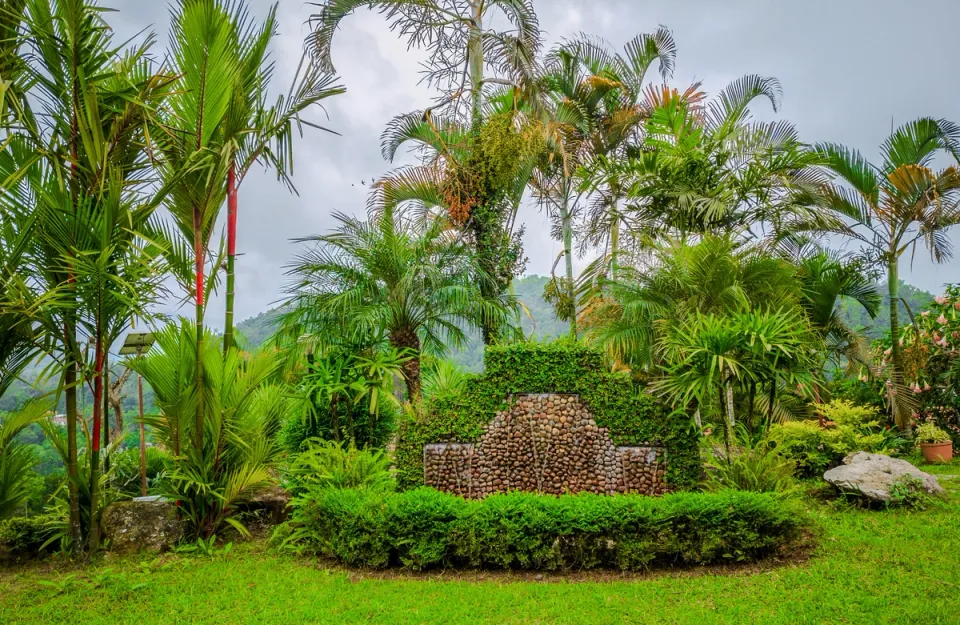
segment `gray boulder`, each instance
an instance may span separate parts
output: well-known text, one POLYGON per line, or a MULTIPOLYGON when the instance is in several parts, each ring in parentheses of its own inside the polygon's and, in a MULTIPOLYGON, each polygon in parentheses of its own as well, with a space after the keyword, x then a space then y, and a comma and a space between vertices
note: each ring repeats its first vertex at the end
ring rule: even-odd
POLYGON ((104 537, 108 542, 108 547, 111 551, 120 553, 144 550, 148 551, 161 552, 170 550, 182 539, 184 531, 183 522, 177 518, 176 506, 171 502, 152 498, 144 498, 140 500, 113 503, 104 511, 103 518, 104 537))
POLYGON ((912 475, 920 480, 922 490, 931 495, 938 495, 945 492, 935 477, 918 469, 909 462, 884 455, 859 452, 844 457, 843 464, 825 472, 823 479, 844 492, 858 494, 873 501, 886 502, 890 499, 891 489, 894 483, 904 475, 912 475))

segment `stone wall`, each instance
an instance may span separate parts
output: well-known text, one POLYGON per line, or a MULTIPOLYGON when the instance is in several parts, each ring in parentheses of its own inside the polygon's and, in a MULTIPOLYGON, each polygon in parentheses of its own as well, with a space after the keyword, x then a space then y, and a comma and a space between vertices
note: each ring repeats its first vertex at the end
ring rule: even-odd
POLYGON ((432 443, 424 446, 424 481, 427 486, 467 497, 479 498, 493 493, 518 490, 550 494, 574 492, 663 494, 666 490, 664 478, 666 459, 662 448, 653 445, 615 446, 606 429, 598 426, 588 409, 576 395, 545 394, 541 395, 514 395, 509 410, 496 413, 476 443, 432 443))

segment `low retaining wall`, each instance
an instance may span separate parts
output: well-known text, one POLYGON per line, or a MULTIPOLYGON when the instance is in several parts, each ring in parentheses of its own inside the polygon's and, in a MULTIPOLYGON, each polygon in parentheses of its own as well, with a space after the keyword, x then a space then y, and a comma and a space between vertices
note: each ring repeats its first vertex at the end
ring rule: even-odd
POLYGON ((477 443, 433 443, 424 446, 424 483, 433 488, 471 498, 480 498, 493 493, 517 490, 551 494, 579 492, 661 494, 667 491, 665 480, 666 460, 663 448, 653 445, 615 446, 606 428, 598 427, 593 416, 577 395, 541 394, 514 395, 509 410, 499 412, 486 427, 477 443))

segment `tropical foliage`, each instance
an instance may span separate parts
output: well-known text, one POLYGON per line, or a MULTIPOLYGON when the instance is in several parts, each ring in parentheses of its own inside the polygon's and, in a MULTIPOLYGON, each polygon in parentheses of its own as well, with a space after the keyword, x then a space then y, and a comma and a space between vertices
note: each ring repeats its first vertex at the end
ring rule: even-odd
POLYGON ((791 541, 800 525, 775 503, 796 493, 795 477, 814 477, 853 450, 911 454, 910 429, 917 423, 922 438, 960 442, 960 289, 914 311, 899 278, 901 258, 925 247, 938 264, 951 258, 950 227, 960 223, 960 127, 948 120, 922 117, 893 130, 874 165, 851 146, 806 142, 790 122, 779 117, 782 95, 778 79, 747 73, 711 97, 699 84, 672 86, 679 46, 666 26, 640 33, 618 49, 586 33, 547 46, 529 0, 320 0, 313 5, 303 54, 286 94, 276 97, 273 44, 280 24, 277 4, 257 20, 241 0, 179 0, 172 5, 166 51, 148 31, 120 43, 96 0, 0 0, 0 399, 13 410, 0 420, 0 518, 44 510, 43 533, 17 520, 15 534, 89 554, 102 548, 103 511, 115 501, 148 491, 168 500, 207 553, 224 529, 247 535, 243 514, 268 489, 281 485, 296 494, 300 527, 286 541, 356 563, 384 565, 390 558, 416 568, 442 563, 638 568, 669 557, 699 563, 752 558, 791 541), (294 143, 304 127, 328 131, 308 116, 343 90, 333 72, 336 32, 351 13, 364 8, 378 12, 406 43, 425 52, 424 79, 437 98, 426 107, 394 116, 382 133, 381 154, 392 163, 407 149, 416 156, 373 182, 365 214, 335 212, 332 230, 298 238, 275 333, 248 351, 235 329, 240 186, 258 164, 293 192, 294 143), (669 457, 663 476, 670 488, 760 492, 676 496, 670 504, 561 499, 551 503, 524 494, 470 506, 429 491, 391 493, 423 484, 423 444, 448 440, 475 441, 512 392, 577 392, 615 444, 661 444, 669 457), (562 247, 542 291, 568 337, 548 345, 526 341, 544 304, 526 302, 523 202, 544 210, 562 247), (689 545, 679 528, 662 549, 620 535, 619 513, 642 522, 677 522, 668 510, 693 518, 707 511, 728 516, 730 536, 705 533, 689 545), (527 506, 547 522, 587 511, 609 523, 602 533, 518 532, 518 551, 489 537, 527 506), (153 401, 138 425, 141 447, 131 448, 118 392, 133 371, 142 378, 153 401), (132 328, 151 330, 155 345, 121 363, 111 361, 112 350, 132 328), (486 345, 484 373, 471 375, 446 359, 473 341, 486 345), (222 336, 211 330, 208 303, 223 282, 226 302, 222 336), (889 333, 871 344, 864 328, 889 308, 889 333), (191 303, 191 318, 172 319, 157 312, 178 301, 191 303), (8 391, 14 383, 34 384, 32 402, 8 391), (773 121, 757 121, 751 111, 769 101, 773 121), (741 509, 754 511, 755 527, 737 526, 741 509), (586 269, 575 275, 575 256, 589 257, 586 269), (42 483, 35 466, 56 477, 42 483), (569 538, 577 552, 558 552, 569 538), (369 524, 355 533, 343 523, 369 524))

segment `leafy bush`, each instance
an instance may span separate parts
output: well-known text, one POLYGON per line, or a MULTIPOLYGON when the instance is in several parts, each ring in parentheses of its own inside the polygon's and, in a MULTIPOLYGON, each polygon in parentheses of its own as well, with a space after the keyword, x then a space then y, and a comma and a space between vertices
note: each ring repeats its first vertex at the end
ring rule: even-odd
MULTIPOLYGON (((140 448, 130 448, 111 455, 112 481, 113 487, 125 496, 136 497, 142 495, 140 456, 140 448)), ((155 447, 147 447, 145 455, 148 492, 156 486, 172 463, 172 458, 166 453, 155 447)))
MULTIPOLYGON (((382 402, 375 419, 370 419, 369 401, 365 399, 349 406, 350 418, 353 424, 355 441, 358 447, 383 447, 394 433, 397 409, 388 402, 382 402)), ((299 453, 311 439, 333 440, 329 411, 320 411, 310 414, 300 414, 296 411, 292 411, 285 417, 278 435, 278 444, 289 453, 299 453)), ((347 425, 341 425, 340 429, 345 431, 347 425)), ((348 439, 347 435, 342 435, 341 439, 348 439)))
POLYGON ((30 517, 14 517, 0 523, 0 545, 5 546, 12 554, 23 555, 36 555, 45 551, 49 548, 48 544, 60 529, 63 523, 61 518, 55 515, 41 515, 30 517))
POLYGON ((395 490, 396 485, 390 467, 390 458, 381 450, 360 450, 330 441, 314 439, 307 442, 307 448, 293 459, 288 470, 291 491, 296 495, 315 487, 344 489, 349 488, 366 488, 378 492, 395 490))
POLYGON ((544 344, 528 343, 488 346, 485 351, 485 374, 468 376, 464 392, 457 395, 441 395, 431 399, 424 410, 405 415, 400 425, 396 459, 399 487, 412 488, 423 485, 423 444, 450 441, 470 442, 477 440, 498 411, 505 409, 512 393, 576 393, 590 409, 599 426, 607 428, 615 444, 622 445, 653 443, 663 445, 669 460, 665 479, 671 488, 692 488, 699 483, 701 470, 696 431, 689 416, 673 412, 646 390, 634 384, 626 372, 608 372, 602 352, 567 339, 544 344))
POLYGON ((339 560, 349 565, 381 568, 397 564, 417 570, 443 566, 554 570, 608 567, 637 571, 655 565, 698 564, 751 561, 796 545, 804 534, 805 516, 791 504, 773 495, 732 491, 713 493, 677 493, 658 498, 630 495, 605 496, 585 493, 555 497, 516 492, 491 496, 483 500, 468 500, 425 488, 398 493, 376 493, 353 489, 315 489, 295 501, 290 533, 285 544, 339 560))
POLYGON ((793 491, 797 485, 793 475, 797 467, 793 461, 784 457, 767 446, 762 444, 749 446, 732 455, 728 462, 725 454, 712 445, 706 446, 705 454, 706 458, 705 468, 707 477, 705 488, 711 491, 730 489, 762 493, 787 493, 793 491))
POLYGON ((783 457, 795 463, 798 475, 805 477, 819 476, 830 467, 838 465, 846 455, 856 451, 866 451, 876 453, 889 453, 898 449, 903 444, 894 431, 882 429, 877 420, 878 415, 874 409, 855 405, 844 400, 835 400, 818 407, 826 420, 836 424, 831 427, 823 428, 815 421, 792 421, 772 426, 766 436, 766 443, 783 457))
POLYGON ((904 474, 897 479, 891 486, 890 496, 887 502, 887 507, 892 508, 904 508, 918 510, 925 510, 930 500, 930 498, 923 489, 923 481, 919 478, 910 474, 904 474))
POLYGON ((939 428, 932 423, 924 423, 917 428, 915 436, 917 443, 942 443, 951 442, 951 438, 947 432, 939 428))

